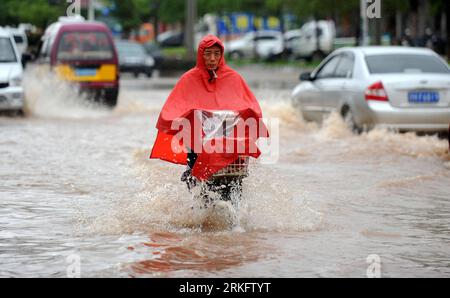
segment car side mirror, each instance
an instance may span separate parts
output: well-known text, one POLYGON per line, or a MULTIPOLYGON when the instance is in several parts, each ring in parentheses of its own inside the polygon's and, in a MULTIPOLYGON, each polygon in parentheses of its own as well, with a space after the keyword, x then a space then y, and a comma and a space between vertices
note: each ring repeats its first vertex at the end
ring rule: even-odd
POLYGON ((301 82, 302 81, 312 81, 314 80, 313 77, 312 77, 310 72, 304 72, 306 73, 302 73, 299 78, 301 82))

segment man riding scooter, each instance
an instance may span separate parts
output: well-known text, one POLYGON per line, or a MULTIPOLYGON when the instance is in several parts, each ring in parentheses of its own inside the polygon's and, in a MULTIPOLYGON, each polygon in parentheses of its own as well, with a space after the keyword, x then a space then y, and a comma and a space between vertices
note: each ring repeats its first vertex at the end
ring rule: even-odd
POLYGON ((226 65, 224 55, 224 47, 220 39, 212 35, 208 35, 200 42, 197 55, 197 63, 195 67, 184 74, 173 89, 162 109, 157 124, 158 134, 151 153, 150 158, 156 158, 177 164, 188 165, 182 176, 182 181, 186 182, 189 189, 201 183, 203 192, 212 191, 218 193, 221 200, 229 200, 231 190, 240 193, 242 182, 242 178, 246 176, 249 157, 259 158, 260 152, 255 144, 259 137, 268 137, 267 129, 262 120, 262 114, 261 109, 255 97, 239 74, 226 65), (205 150, 205 147, 214 147, 221 150, 205 150))

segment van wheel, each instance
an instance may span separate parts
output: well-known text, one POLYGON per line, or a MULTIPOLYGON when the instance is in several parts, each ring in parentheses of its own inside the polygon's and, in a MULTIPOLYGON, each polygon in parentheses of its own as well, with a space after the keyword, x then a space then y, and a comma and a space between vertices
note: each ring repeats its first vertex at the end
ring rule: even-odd
POLYGON ((118 101, 118 89, 113 89, 111 90, 105 90, 104 99, 104 101, 105 105, 112 108, 116 106, 118 101))
POLYGON ((19 117, 23 118, 21 117, 25 117, 25 113, 23 109, 20 109, 15 112, 15 116, 19 117))
POLYGON ((25 115, 24 111, 21 109, 17 109, 19 110, 4 110, 6 111, 0 110, 0 118, 1 116, 12 117, 24 117, 25 115))

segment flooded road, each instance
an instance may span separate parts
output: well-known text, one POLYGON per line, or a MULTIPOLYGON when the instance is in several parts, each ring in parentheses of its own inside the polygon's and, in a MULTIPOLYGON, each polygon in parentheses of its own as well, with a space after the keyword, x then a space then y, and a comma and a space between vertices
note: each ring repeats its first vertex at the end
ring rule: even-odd
POLYGON ((398 134, 382 130, 374 130, 358 136, 352 134, 337 115, 331 115, 322 126, 306 122, 289 106, 290 88, 274 89, 262 84, 253 89, 262 106, 265 117, 274 117, 280 119, 280 155, 277 164, 266 165, 254 162, 243 189, 243 201, 238 214, 239 224, 232 230, 207 230, 202 227, 204 216, 200 210, 192 209, 193 196, 179 180, 184 168, 148 158, 156 134, 155 123, 173 82, 160 79, 123 80, 119 104, 113 112, 94 106, 86 106, 64 86, 56 88, 45 78, 39 80, 29 74, 26 79, 27 95, 27 116, 23 118, 0 117, 0 277, 65 277, 73 271, 74 260, 79 260, 80 277, 366 277, 367 270, 377 259, 382 277, 450 277, 450 162, 447 142, 434 136, 419 137, 413 134, 398 134))

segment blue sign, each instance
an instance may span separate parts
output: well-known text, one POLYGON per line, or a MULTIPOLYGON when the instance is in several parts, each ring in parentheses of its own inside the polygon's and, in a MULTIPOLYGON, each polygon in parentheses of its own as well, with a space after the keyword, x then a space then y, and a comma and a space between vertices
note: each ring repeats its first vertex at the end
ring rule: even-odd
MULTIPOLYGON (((280 18, 275 16, 256 17, 256 16, 250 13, 232 13, 221 17, 217 22, 218 35, 227 35, 231 34, 236 35, 241 35, 252 31, 261 30, 270 30, 281 31, 282 29, 280 18)), ((288 17, 288 22, 291 21, 288 17)))

